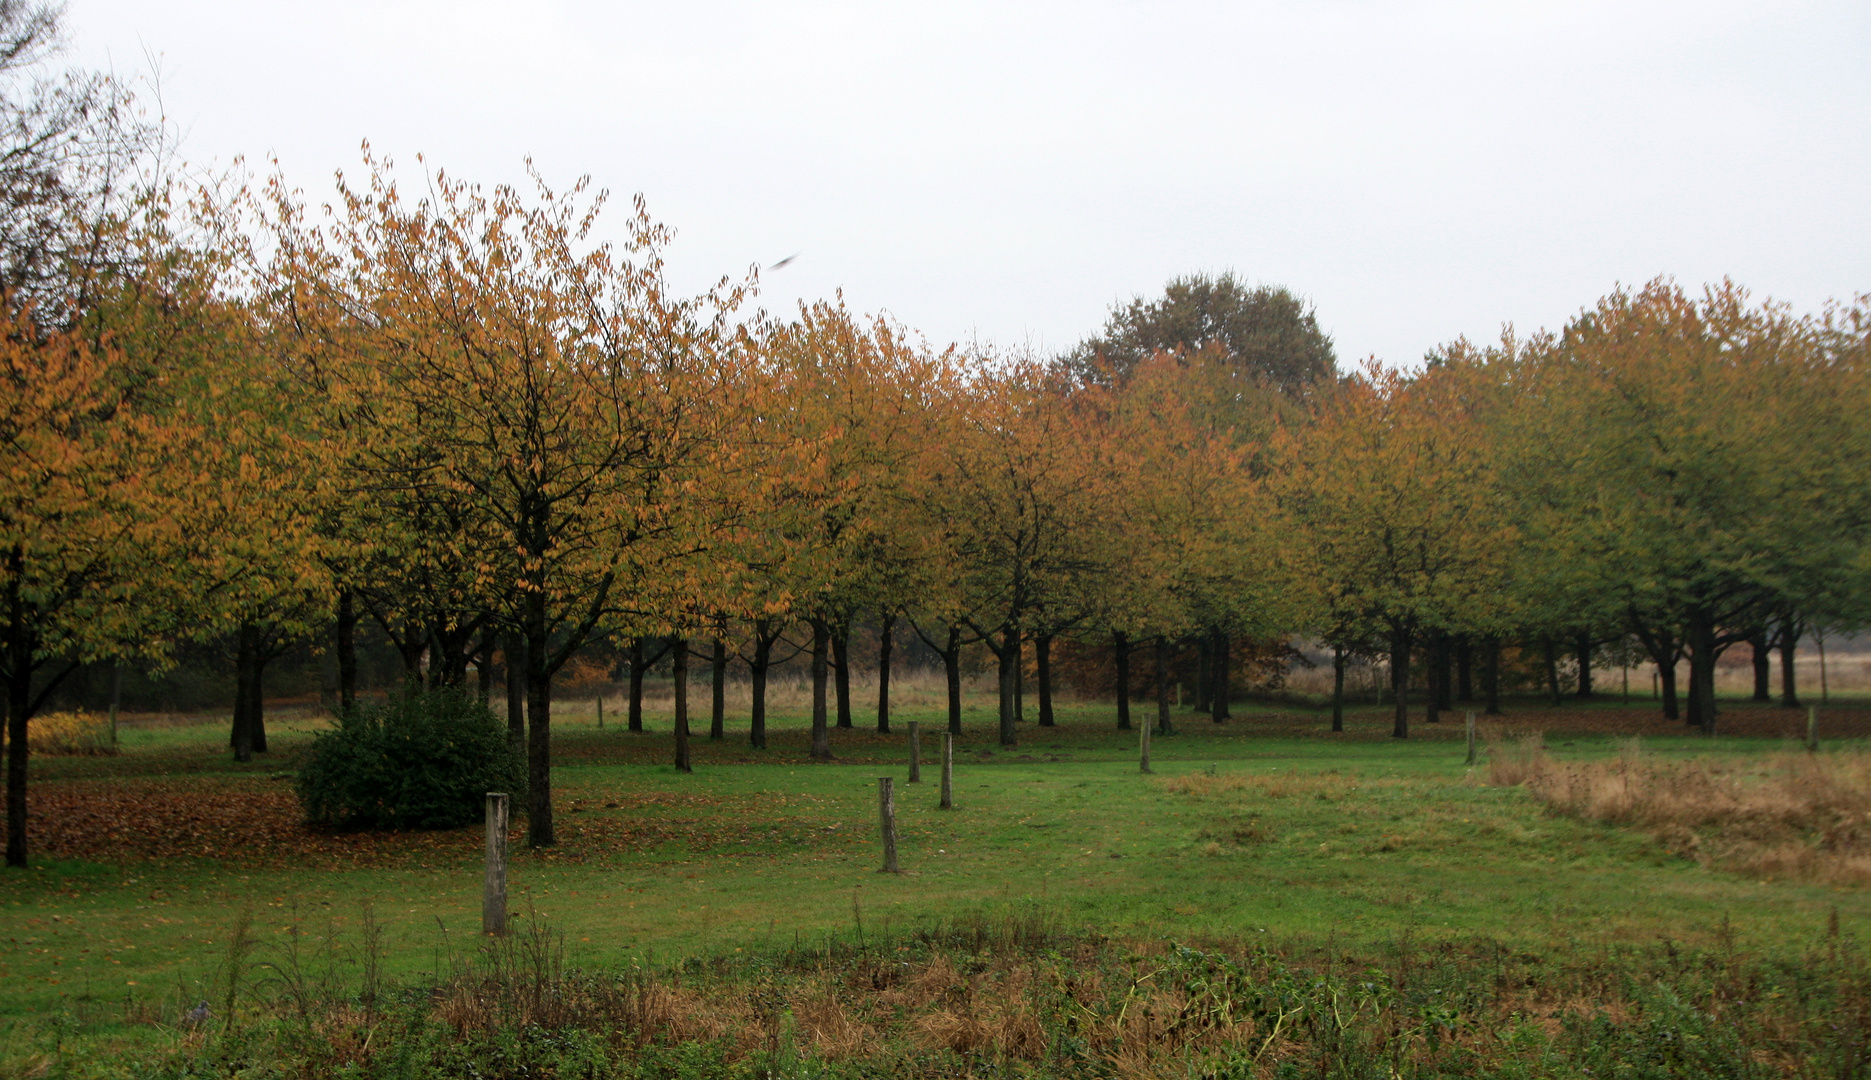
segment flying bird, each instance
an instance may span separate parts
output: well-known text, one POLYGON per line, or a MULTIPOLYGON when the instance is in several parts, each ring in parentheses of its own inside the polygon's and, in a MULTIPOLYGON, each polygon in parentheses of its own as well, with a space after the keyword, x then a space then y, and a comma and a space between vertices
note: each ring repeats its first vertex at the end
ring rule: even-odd
POLYGON ((773 270, 777 270, 785 267, 791 263, 797 258, 799 253, 795 253, 779 260, 766 269, 773 270))

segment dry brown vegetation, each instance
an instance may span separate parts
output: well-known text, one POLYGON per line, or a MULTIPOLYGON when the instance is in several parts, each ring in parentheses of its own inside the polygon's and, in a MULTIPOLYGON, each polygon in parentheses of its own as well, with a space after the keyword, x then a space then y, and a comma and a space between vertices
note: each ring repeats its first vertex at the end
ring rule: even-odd
MULTIPOLYGON (((256 1061, 279 1066, 278 1075, 435 1076, 484 1075, 863 1077, 1054 1076, 1565 1076, 1624 1075, 1618 1064, 1639 1059, 1655 1067, 1640 1076, 1860 1076, 1871 1028, 1871 968, 1834 926, 1796 961, 1771 962, 1739 952, 1731 940, 1709 954, 1667 944, 1594 956, 1545 957, 1485 941, 1347 951, 1340 945, 1209 942, 1197 950, 1161 939, 1121 942, 1069 928, 1045 909, 1029 905, 947 922, 908 937, 859 943, 831 939, 769 954, 688 959, 670 968, 591 973, 567 967, 559 935, 531 912, 515 934, 448 957, 433 977, 402 985, 379 978, 367 934, 361 987, 326 977, 312 952, 244 952, 232 943, 224 974, 256 965, 273 975, 229 985, 215 1023, 183 1029, 171 1065, 191 1075, 241 1075, 256 1061)), ((178 1015, 191 999, 174 997, 138 1019, 178 1015)))
POLYGON ((1672 850, 1707 864, 1766 878, 1797 878, 1845 884, 1871 884, 1871 753, 1860 751, 1667 760, 1645 752, 1637 738, 1625 741, 1616 759, 1585 762, 1561 762, 1548 754, 1538 734, 1492 741, 1486 777, 1492 785, 1523 785, 1557 813, 1650 830, 1672 850))
POLYGON ((32 754, 50 756, 105 756, 117 754, 117 749, 112 738, 109 717, 81 711, 55 712, 34 717, 29 727, 28 744, 32 754))

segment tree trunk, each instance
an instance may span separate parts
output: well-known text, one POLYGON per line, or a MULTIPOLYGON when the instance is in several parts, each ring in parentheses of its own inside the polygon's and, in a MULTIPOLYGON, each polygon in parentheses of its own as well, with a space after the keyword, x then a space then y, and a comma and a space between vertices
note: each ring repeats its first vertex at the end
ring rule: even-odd
POLYGON ((1003 631, 1002 642, 999 652, 999 742, 1003 747, 1017 746, 1016 709, 1015 699, 1019 689, 1018 672, 1022 650, 1022 636, 1018 625, 1010 625, 1003 631))
POLYGON ((1344 729, 1344 688, 1346 669, 1346 654, 1343 647, 1334 645, 1333 662, 1334 681, 1332 703, 1332 731, 1342 733, 1344 729))
POLYGON ((552 802, 551 779, 550 672, 547 668, 549 641, 544 594, 533 592, 525 595, 523 602, 525 630, 525 688, 528 708, 527 727, 529 798, 529 844, 535 848, 552 846, 556 841, 552 802))
POLYGON ((1545 671, 1549 690, 1554 705, 1563 704, 1563 696, 1560 688, 1557 669, 1558 651, 1556 643, 1549 637, 1542 640, 1545 671))
POLYGON ((827 669, 830 632, 827 624, 822 620, 815 618, 810 621, 813 637, 811 663, 812 703, 811 754, 815 759, 828 760, 831 756, 827 718, 827 669))
POLYGON ((1771 659, 1766 630, 1762 629, 1748 639, 1752 654, 1752 661, 1754 677, 1754 687, 1753 700, 1759 702, 1772 702, 1771 685, 1771 659))
POLYGON ((898 617, 894 614, 887 614, 881 620, 879 645, 877 727, 879 733, 890 733, 890 683, 894 627, 898 617))
POLYGON ((1130 671, 1129 666, 1130 652, 1127 634, 1121 631, 1113 631, 1113 650, 1117 687, 1116 697, 1117 711, 1117 726, 1119 730, 1131 730, 1132 726, 1130 712, 1130 671))
POLYGON ((358 680, 356 642, 356 629, 359 621, 354 595, 348 588, 340 592, 336 628, 336 646, 340 688, 340 709, 347 713, 355 707, 357 700, 358 680))
POLYGON ((395 644, 403 665, 405 680, 419 684, 427 684, 423 660, 428 647, 428 638, 426 630, 419 628, 411 620, 405 620, 401 634, 394 637, 395 644))
POLYGON ((1474 701, 1473 684, 1473 645, 1468 635, 1464 634, 1457 637, 1455 648, 1456 674, 1456 700, 1466 703, 1474 701))
POLYGON ((14 580, 9 590, 9 622, 6 627, 7 705, 6 721, 7 735, 7 828, 6 865, 23 869, 27 866, 27 797, 29 744, 28 727, 31 704, 31 683, 36 645, 31 632, 24 624, 23 603, 18 595, 19 557, 17 548, 13 557, 14 580))
POLYGON ((1591 660, 1593 642, 1589 633, 1580 633, 1575 636, 1574 649, 1578 664, 1578 684, 1575 696, 1582 699, 1594 697, 1591 660))
POLYGON ((1395 705, 1393 738, 1407 738, 1409 719, 1407 697, 1408 674, 1411 656, 1412 634, 1408 628, 1393 625, 1391 637, 1391 686, 1395 705))
POLYGON ((231 738, 235 761, 244 763, 251 761, 255 749, 253 733, 254 727, 251 715, 253 696, 252 689, 256 674, 259 646, 259 630, 251 621, 242 621, 237 630, 236 682, 231 738))
POLYGON ((1212 700, 1213 641, 1215 634, 1211 631, 1200 635, 1197 640, 1197 685, 1194 705, 1197 712, 1210 712, 1212 700))
POLYGON ((948 630, 946 647, 943 651, 947 697, 948 719, 948 732, 959 737, 962 732, 961 682, 959 666, 960 641, 961 633, 960 628, 951 626, 948 630))
POLYGON ((505 656, 505 678, 508 707, 508 728, 509 742, 517 752, 526 744, 526 720, 525 716, 526 698, 526 656, 525 639, 519 632, 510 632, 506 635, 505 656))
POLYGON ((675 756, 674 764, 677 770, 686 773, 692 771, 690 756, 690 736, 688 720, 688 641, 678 636, 671 644, 672 667, 675 756))
POLYGON ((845 623, 838 623, 831 636, 833 674, 836 698, 837 728, 850 729, 854 727, 851 704, 849 652, 849 626, 845 623))
POLYGON ((1161 734, 1169 734, 1171 730, 1170 722, 1168 641, 1166 637, 1159 635, 1154 645, 1154 685, 1157 708, 1157 731, 1161 734))
POLYGON ((1500 642, 1498 638, 1489 637, 1485 644, 1483 677, 1485 701, 1484 715, 1500 715, 1500 642))
POLYGON ((627 729, 632 732, 643 732, 643 698, 644 678, 647 665, 645 658, 644 638, 638 637, 632 639, 630 650, 627 714, 627 729))
POLYGON ((1433 722, 1439 721, 1439 712, 1451 710, 1453 706, 1453 681, 1452 672, 1453 658, 1452 637, 1445 631, 1438 630, 1432 637, 1435 669, 1435 680, 1434 691, 1438 713, 1431 718, 1433 722))
POLYGON ((1213 666, 1211 677, 1212 685, 1211 718, 1214 723, 1221 723, 1230 719, 1231 673, 1231 644, 1226 631, 1216 630, 1214 634, 1211 662, 1213 666))
POLYGON ((495 646, 495 636, 491 631, 483 636, 475 661, 477 676, 477 690, 480 701, 485 705, 490 702, 493 677, 492 668, 492 658, 495 646))
POLYGON ((1778 640, 1781 664, 1782 705, 1788 707, 1800 707, 1800 702, 1797 693, 1795 669, 1797 643, 1799 635, 1795 624, 1790 619, 1782 625, 1778 640))
POLYGON ((711 663, 711 706, 710 739, 718 741, 725 739, 725 684, 728 661, 726 643, 718 638, 713 641, 713 653, 711 663))
POLYGON ((256 628, 256 649, 253 657, 251 678, 247 687, 248 700, 246 714, 246 726, 251 750, 256 753, 268 753, 268 747, 263 704, 264 670, 271 657, 266 650, 266 642, 256 628))
POLYGON ((1632 617, 1631 626, 1656 667, 1661 690, 1663 715, 1667 719, 1679 718, 1676 678, 1677 644, 1672 633, 1667 630, 1653 631, 1632 617))
POLYGON ((1701 608, 1691 608, 1689 615, 1688 635, 1690 651, 1691 704, 1694 718, 1705 735, 1714 735, 1716 727, 1716 713, 1713 682, 1715 665, 1715 627, 1709 614, 1701 608))
POLYGON ((750 725, 750 745, 755 748, 766 749, 766 702, 772 646, 777 636, 771 633, 769 621, 763 619, 755 623, 754 655, 750 665, 751 692, 750 725))
POLYGON ((1024 638, 1022 638, 1020 649, 1013 658, 1013 699, 1014 717, 1016 724, 1024 723, 1024 638))
POLYGON ((1444 646, 1445 636, 1441 630, 1432 630, 1424 636, 1425 684, 1425 722, 1430 723, 1440 723, 1440 709, 1445 707, 1443 703, 1447 696, 1447 690, 1444 683, 1448 670, 1444 646))
POLYGON ((1043 634, 1035 637, 1036 675, 1038 686, 1038 724, 1043 727, 1055 727, 1053 707, 1050 659, 1051 634, 1043 634))

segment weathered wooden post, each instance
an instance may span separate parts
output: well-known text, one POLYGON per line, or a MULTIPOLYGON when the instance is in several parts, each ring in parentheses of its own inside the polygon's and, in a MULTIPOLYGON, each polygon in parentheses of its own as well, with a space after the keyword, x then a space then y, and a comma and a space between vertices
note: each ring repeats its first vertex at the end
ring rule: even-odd
POLYGON ((599 731, 604 730, 604 699, 601 692, 596 701, 596 725, 599 731))
POLYGON ((940 782, 940 799, 939 808, 945 810, 953 810, 952 786, 954 751, 954 733, 945 732, 943 736, 943 747, 940 782))
POLYGON ((1807 728, 1807 748, 1809 752, 1816 752, 1818 748, 1817 721, 1817 710, 1815 706, 1809 706, 1809 712, 1807 728))
POLYGON ((918 721, 908 721, 908 738, 909 760, 908 783, 920 783, 920 758, 919 725, 918 721))
POLYGON ((878 782, 878 793, 883 852, 883 862, 881 872, 900 873, 897 852, 893 788, 893 780, 889 777, 879 777, 878 782))
POLYGON ((1471 765, 1476 764, 1477 756, 1476 721, 1474 712, 1470 710, 1465 713, 1466 723, 1466 733, 1467 753, 1466 764, 1471 765))
POLYGON ((1145 723, 1140 726, 1140 772, 1147 774, 1152 772, 1150 758, 1151 724, 1145 723))
POLYGON ((507 793, 488 792, 486 796, 486 861, 483 903, 483 931, 487 934, 502 934, 506 933, 507 892, 506 871, 507 861, 509 798, 507 793))

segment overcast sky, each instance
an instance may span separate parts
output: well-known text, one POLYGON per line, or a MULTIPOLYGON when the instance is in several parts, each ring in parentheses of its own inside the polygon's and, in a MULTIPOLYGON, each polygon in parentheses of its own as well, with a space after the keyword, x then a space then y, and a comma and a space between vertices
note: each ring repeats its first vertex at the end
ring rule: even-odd
POLYGON ((1343 361, 1368 356, 1410 365, 1439 341, 1556 324, 1612 287, 1669 273, 1690 286, 1725 275, 1806 308, 1871 286, 1871 3, 1444 2, 846 4, 347 2, 68 0, 76 61, 132 74, 160 65, 163 104, 193 161, 277 158, 293 182, 322 197, 335 169, 357 170, 362 139, 413 172, 417 152, 464 179, 517 180, 529 155, 555 184, 587 174, 618 197, 643 192, 654 216, 677 230, 671 275, 688 289, 796 254, 795 262, 766 276, 761 303, 778 311, 841 288, 859 310, 886 310, 932 338, 1061 351, 1098 327, 1113 302, 1159 291, 1171 275, 1228 270, 1310 296, 1343 361))

